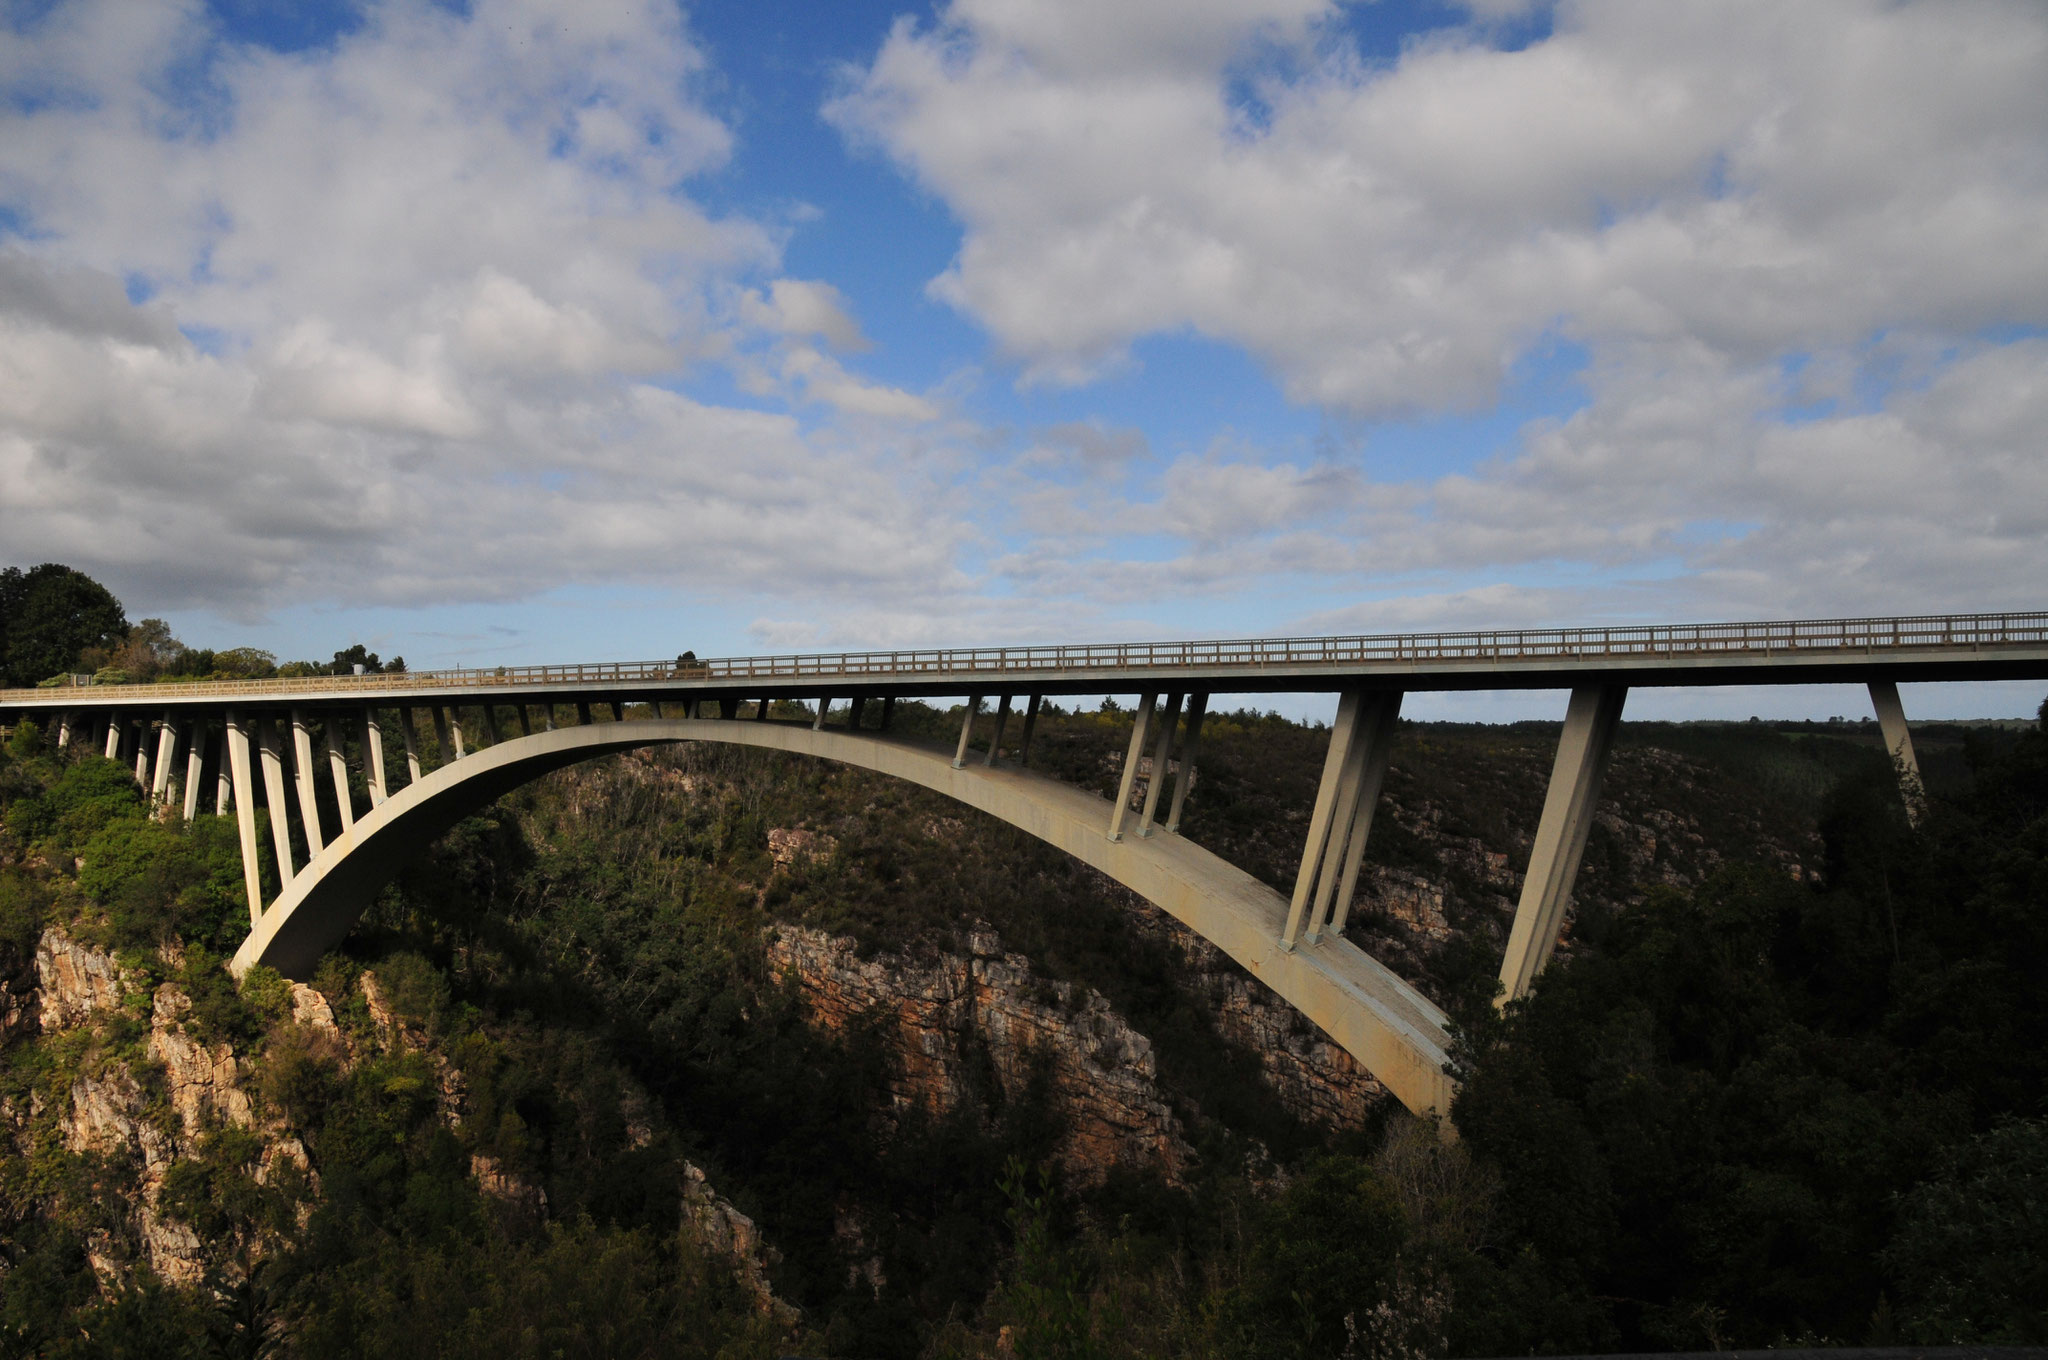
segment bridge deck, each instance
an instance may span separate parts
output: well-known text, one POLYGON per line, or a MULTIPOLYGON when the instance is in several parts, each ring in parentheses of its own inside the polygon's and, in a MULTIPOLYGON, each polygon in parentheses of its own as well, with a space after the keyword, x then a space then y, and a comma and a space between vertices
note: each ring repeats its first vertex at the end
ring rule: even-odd
POLYGON ((445 670, 381 675, 0 690, 0 713, 82 706, 190 707, 232 703, 383 704, 479 701, 543 703, 550 696, 592 700, 760 696, 1002 693, 1088 694, 1170 688, 1226 692, 1303 692, 1365 687, 1416 690, 1560 688, 1595 683, 1653 686, 2048 678, 2048 612, 1940 616, 1299 638, 916 650, 445 670))

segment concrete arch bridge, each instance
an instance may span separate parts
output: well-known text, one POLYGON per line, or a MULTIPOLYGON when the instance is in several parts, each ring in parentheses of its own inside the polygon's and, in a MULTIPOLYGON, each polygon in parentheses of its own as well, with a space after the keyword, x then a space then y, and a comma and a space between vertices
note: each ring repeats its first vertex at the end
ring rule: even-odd
POLYGON ((719 741, 834 760, 919 783, 1041 837, 1151 901, 1224 950, 1348 1050, 1411 1110, 1449 1110, 1446 1018, 1436 1005, 1343 936, 1404 694, 1415 690, 1570 689, 1564 727, 1501 971, 1504 1001, 1524 994, 1553 951, 1597 802, 1610 745, 1629 687, 1846 682, 1866 685, 1914 813, 1920 797, 1911 740, 1896 686, 1902 681, 2048 678, 2048 612, 1901 618, 854 653, 128 686, 61 687, 0 691, 0 722, 32 717, 56 728, 60 746, 82 741, 133 766, 154 799, 237 816, 252 930, 231 965, 238 974, 259 962, 301 977, 350 930, 385 879, 465 816, 544 773, 595 757, 668 742, 719 741), (1192 780, 1163 773, 1195 768, 1210 694, 1336 692, 1340 697, 1294 888, 1286 897, 1177 833, 1192 780), (1133 729, 1114 803, 1029 769, 1033 726, 1047 695, 1137 694, 1133 729), (891 721, 899 697, 967 696, 960 736, 950 751, 902 738, 891 721), (276 876, 267 882, 258 848, 257 806, 267 807, 276 876), (984 755, 968 749, 976 718, 992 701, 995 731, 984 755), (346 753, 350 728, 358 738, 366 800, 356 800, 346 753), (387 770, 384 730, 395 722, 404 770, 387 770), (775 720, 777 699, 812 705, 806 721, 775 720), (315 792, 324 764, 336 795, 331 815, 315 792), (418 739, 428 725, 436 737, 431 768, 418 739), (997 759, 1012 720, 1021 722, 1007 759, 997 759), (1138 781, 1145 758, 1162 777, 1138 781))

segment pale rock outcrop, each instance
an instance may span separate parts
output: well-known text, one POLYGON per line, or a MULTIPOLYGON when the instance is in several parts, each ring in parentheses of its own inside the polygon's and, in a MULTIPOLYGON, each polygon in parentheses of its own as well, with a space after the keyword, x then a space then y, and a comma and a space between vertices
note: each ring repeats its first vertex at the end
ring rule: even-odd
POLYGON ((707 1248, 732 1260, 735 1281, 752 1297, 757 1311, 788 1328, 800 1321, 800 1312, 774 1294, 768 1271, 781 1260, 779 1252, 766 1242, 753 1220, 713 1190, 702 1170, 685 1162, 682 1215, 685 1223, 707 1248))
POLYGON ((1126 905, 1138 929, 1172 946, 1187 969, 1187 984, 1208 1004, 1215 1027, 1224 1039, 1257 1055, 1264 1078, 1281 1104, 1298 1118, 1327 1128, 1350 1129, 1364 1128, 1373 1105, 1386 1096, 1385 1088, 1352 1056, 1292 1006, 1279 998, 1214 945, 1158 908, 1131 893, 1126 905))
MULTIPOLYGON (((160 1202, 165 1177, 176 1160, 198 1155, 201 1140, 208 1129, 226 1126, 254 1129, 264 1141, 253 1175, 261 1183, 270 1183, 286 1165, 310 1175, 309 1159, 301 1142, 281 1128, 260 1124, 252 1100, 242 1088, 243 1066, 228 1044, 202 1044, 184 1026, 192 1004, 180 988, 167 981, 151 994, 150 1027, 140 1055, 160 1069, 163 1106, 156 1106, 128 1061, 110 1061, 82 1072, 73 1083, 61 1128, 68 1150, 133 1160, 139 1171, 134 1207, 136 1236, 151 1267, 170 1284, 200 1283, 215 1264, 231 1269, 238 1253, 223 1246, 244 1245, 253 1260, 270 1245, 203 1243, 189 1226, 162 1213, 160 1202)), ((124 993, 140 982, 123 974, 111 957, 53 928, 44 933, 37 952, 41 1024, 48 1035, 92 1024, 99 1016, 121 1006, 124 993)), ((92 1260, 105 1278, 128 1270, 109 1238, 92 1243, 92 1260)))
POLYGON ((1041 1060, 1069 1134, 1060 1158, 1072 1174, 1096 1179, 1118 1165, 1153 1167, 1177 1181, 1194 1156, 1158 1087, 1151 1041, 1128 1024, 1099 993, 1035 977, 1025 956, 1005 952, 996 933, 984 927, 969 934, 967 954, 940 953, 921 960, 893 954, 862 960, 852 940, 801 927, 781 927, 769 943, 770 960, 795 978, 815 1019, 839 1031, 883 1015, 897 1070, 891 1097, 898 1108, 950 1109, 968 1094, 976 1065, 970 1058, 978 1043, 1006 1097, 1023 1097, 1041 1060))
POLYGON ((838 842, 834 837, 817 831, 789 828, 772 828, 766 833, 771 860, 777 869, 828 859, 836 851, 838 842))
POLYGON ((97 1012, 119 1006, 121 991, 119 969, 110 956, 70 938, 65 932, 53 928, 42 935, 35 958, 40 995, 39 1022, 44 1033, 77 1027, 97 1012))

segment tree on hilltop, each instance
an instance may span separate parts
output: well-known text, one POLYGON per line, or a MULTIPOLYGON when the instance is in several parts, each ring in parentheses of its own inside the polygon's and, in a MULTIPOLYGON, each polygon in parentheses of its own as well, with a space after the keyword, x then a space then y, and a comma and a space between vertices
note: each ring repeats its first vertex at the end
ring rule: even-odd
POLYGON ((45 563, 25 571, 11 567, 0 571, 0 669, 8 686, 32 686, 44 678, 70 670, 88 648, 111 649, 127 640, 129 624, 120 602, 105 587, 83 573, 58 563, 45 563))

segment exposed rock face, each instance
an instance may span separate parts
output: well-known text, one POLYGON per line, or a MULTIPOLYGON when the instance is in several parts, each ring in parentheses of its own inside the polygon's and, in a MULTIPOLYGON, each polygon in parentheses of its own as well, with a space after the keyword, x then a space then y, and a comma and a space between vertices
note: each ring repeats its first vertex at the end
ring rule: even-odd
POLYGON ((751 1296, 758 1311, 786 1327, 796 1325, 801 1313, 775 1295, 767 1273, 781 1259, 779 1253, 764 1240, 753 1220, 715 1192, 700 1169, 685 1162, 682 1217, 708 1248, 733 1260, 735 1281, 751 1296))
POLYGON ((1131 1028, 1097 992, 1034 977, 1027 959, 1004 951, 993 930, 971 932, 968 955, 941 953, 922 961, 894 955, 861 960, 852 940, 801 927, 782 927, 768 945, 771 961, 794 974, 816 1019, 840 1031, 875 1016, 883 1017, 898 1071, 891 1096, 898 1108, 950 1109, 969 1093, 982 1054, 1006 1098, 1025 1097, 1039 1062, 1070 1133, 1060 1158, 1069 1172, 1083 1179, 1097 1178, 1119 1164, 1156 1168, 1177 1181, 1194 1155, 1158 1088, 1151 1040, 1131 1028))
POLYGON ((119 1005, 121 989, 117 968, 110 957, 70 939, 55 929, 45 932, 37 948, 35 959, 41 998, 39 1021, 44 1033, 76 1027, 96 1013, 119 1005))
MULTIPOLYGON (((165 982, 148 994, 149 1029, 138 1040, 106 1027, 119 1013, 138 1014, 143 977, 123 971, 110 956, 53 927, 44 933, 35 956, 35 984, 13 1000, 48 1037, 93 1027, 102 1043, 71 1082, 53 1129, 64 1149, 100 1158, 110 1175, 133 1175, 132 1218, 126 1233, 100 1233, 89 1246, 92 1263, 104 1281, 126 1279, 142 1261, 171 1285, 195 1285, 220 1276, 235 1278, 280 1245, 276 1240, 206 1241, 168 1210, 163 1198, 167 1177, 178 1162, 204 1156, 203 1141, 211 1130, 236 1127, 256 1134, 261 1150, 244 1169, 258 1185, 272 1185, 288 1173, 306 1193, 318 1194, 319 1178, 303 1143, 251 1097, 248 1062, 226 1043, 205 1043, 188 1027, 192 1001, 175 983, 165 982)), ((711 1252, 730 1257, 735 1278, 765 1315, 792 1326, 800 1315, 772 1293, 768 1272, 779 1258, 750 1219, 711 1189, 700 1169, 688 1166, 684 1214, 711 1252)), ((360 988, 382 1043, 422 1049, 438 1071, 440 1116, 453 1127, 460 1124, 465 1096, 460 1072, 414 1028, 395 1017, 373 973, 365 973, 360 988)), ((314 988, 291 983, 292 1022, 323 1035, 345 1070, 359 1060, 355 1044, 339 1030, 328 998, 314 988)), ((485 1194, 545 1216, 548 1201, 544 1190, 481 1154, 472 1157, 471 1171, 485 1194)), ((644 1094, 630 1092, 624 1110, 637 1147, 651 1140, 644 1094)), ((0 1109, 0 1143, 24 1135, 35 1114, 0 1109)), ((312 1206, 300 1202, 301 1222, 312 1206)))
POLYGON ((827 834, 805 829, 773 828, 767 832, 767 841, 772 862, 778 868, 830 858, 837 848, 837 839, 827 834))
MULTIPOLYGON (((203 1243, 190 1226, 166 1213, 161 1199, 166 1177, 175 1161, 200 1155, 202 1138, 211 1128, 232 1127, 256 1131, 262 1147, 251 1173, 259 1184, 269 1183, 285 1165, 310 1174, 305 1148, 281 1126, 263 1123, 242 1083, 243 1067, 228 1044, 203 1044, 185 1029, 191 1001, 175 984, 166 982, 151 994, 149 1030, 135 1059, 100 1060, 74 1079, 59 1123, 63 1144, 70 1151, 97 1155, 138 1167, 138 1193, 134 1198, 134 1238, 149 1265, 170 1284, 195 1284, 215 1268, 233 1273, 276 1247, 272 1242, 203 1243)), ((101 1023, 142 985, 141 979, 124 973, 109 956, 53 928, 44 933, 36 954, 41 1029, 48 1036, 101 1023)), ((120 1245, 105 1236, 93 1244, 93 1264, 108 1278, 130 1269, 120 1245)))
POLYGON ((1385 1088, 1348 1053, 1299 1012, 1245 972, 1221 950, 1153 905, 1131 894, 1127 907, 1141 930, 1167 940, 1188 966, 1192 988, 1209 1003, 1216 1026, 1224 1038, 1255 1053, 1277 1098, 1295 1116, 1313 1124, 1340 1129, 1363 1128, 1373 1104, 1386 1096, 1385 1088))

